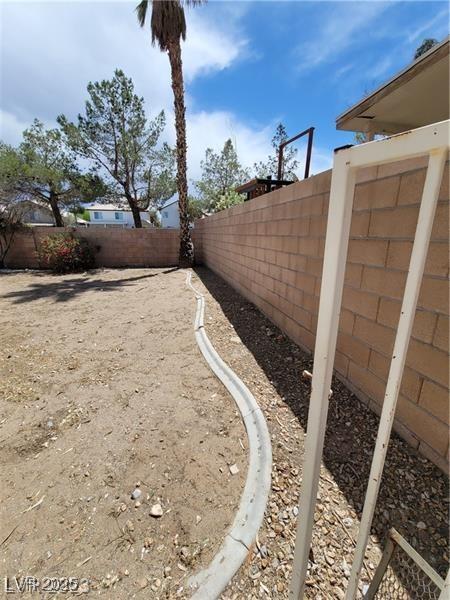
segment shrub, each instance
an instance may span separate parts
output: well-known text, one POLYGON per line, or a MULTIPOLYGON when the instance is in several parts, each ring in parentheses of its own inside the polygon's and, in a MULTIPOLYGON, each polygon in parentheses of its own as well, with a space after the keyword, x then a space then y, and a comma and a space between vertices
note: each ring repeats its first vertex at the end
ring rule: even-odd
POLYGON ((57 273, 81 272, 93 268, 95 263, 93 251, 85 238, 75 238, 72 234, 58 233, 47 237, 42 240, 39 255, 41 261, 41 265, 57 273))
POLYGON ((219 199, 214 208, 214 212, 218 212, 239 204, 244 203, 244 196, 238 193, 233 190, 229 190, 219 197, 219 199))

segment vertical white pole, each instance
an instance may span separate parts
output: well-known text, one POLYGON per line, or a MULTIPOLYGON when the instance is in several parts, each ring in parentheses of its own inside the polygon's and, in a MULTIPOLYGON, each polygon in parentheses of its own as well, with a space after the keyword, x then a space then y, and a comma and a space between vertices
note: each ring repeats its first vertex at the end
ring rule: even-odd
POLYGON ((446 156, 446 150, 431 152, 419 213, 415 236, 397 331, 377 437, 356 548, 345 600, 353 600, 356 596, 359 579, 376 503, 389 441, 411 333, 428 249, 446 156))
POLYGON ((348 151, 342 150, 335 155, 330 195, 330 200, 317 330, 314 358, 314 365, 307 428, 302 484, 299 506, 299 513, 290 596, 294 600, 301 600, 306 576, 321 463, 328 408, 329 395, 335 352, 350 228, 355 180, 354 171, 348 164, 348 151))
POLYGON ((450 570, 449 568, 444 584, 444 586, 439 597, 439 600, 449 600, 450 598, 450 570))

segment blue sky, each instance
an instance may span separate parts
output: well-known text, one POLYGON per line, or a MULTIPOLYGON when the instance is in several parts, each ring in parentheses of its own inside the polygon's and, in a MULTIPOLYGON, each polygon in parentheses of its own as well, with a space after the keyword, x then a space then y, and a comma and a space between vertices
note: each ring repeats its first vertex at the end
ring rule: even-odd
MULTIPOLYGON (((411 61, 416 47, 427 37, 444 38, 448 33, 448 3, 435 1, 379 2, 370 0, 360 1, 222 2, 213 0, 204 6, 188 10, 188 39, 183 48, 188 112, 189 176, 198 178, 200 162, 208 145, 219 150, 227 137, 233 138, 243 163, 249 166, 267 155, 273 130, 279 120, 285 124, 290 135, 312 125, 316 127, 312 170, 318 172, 330 166, 334 147, 353 142, 352 134, 335 131, 335 117, 411 61)), ((37 116, 50 126, 61 111, 73 118, 82 110, 87 82, 111 76, 115 67, 120 67, 135 80, 136 91, 145 97, 147 109, 152 115, 164 108, 169 119, 164 138, 174 141, 170 76, 167 57, 151 46, 148 32, 139 30, 133 12, 134 2, 58 2, 2 2, 1 7, 1 139, 18 144, 23 129, 37 116)))

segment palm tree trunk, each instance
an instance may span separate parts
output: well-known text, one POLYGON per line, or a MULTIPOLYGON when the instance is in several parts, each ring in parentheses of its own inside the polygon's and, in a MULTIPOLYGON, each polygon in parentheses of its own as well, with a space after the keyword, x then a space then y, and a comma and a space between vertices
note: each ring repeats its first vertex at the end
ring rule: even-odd
POLYGON ((59 208, 56 194, 52 191, 50 189, 50 193, 49 202, 55 221, 56 228, 57 227, 64 227, 64 222, 59 208))
POLYGON ((174 100, 176 135, 177 165, 177 177, 178 201, 180 224, 180 234, 179 265, 182 267, 191 266, 193 262, 194 254, 189 225, 188 204, 187 169, 186 155, 187 150, 183 74, 182 69, 181 48, 180 39, 172 41, 168 46, 168 52, 171 68, 171 77, 174 100))

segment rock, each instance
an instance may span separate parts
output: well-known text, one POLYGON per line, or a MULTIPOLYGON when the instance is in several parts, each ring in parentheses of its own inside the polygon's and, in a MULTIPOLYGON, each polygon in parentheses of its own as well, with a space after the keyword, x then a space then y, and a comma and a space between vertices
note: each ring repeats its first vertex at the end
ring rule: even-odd
POLYGON ((148 581, 146 577, 144 577, 138 580, 138 585, 140 589, 143 589, 147 587, 149 582, 148 581))
POLYGON ((239 473, 239 469, 236 464, 233 464, 229 466, 229 470, 231 474, 231 475, 235 475, 239 473))
POLYGON ((138 500, 137 500, 134 505, 136 507, 134 508, 139 508, 141 506, 141 502, 138 500))
POLYGON ((144 540, 144 546, 145 548, 149 548, 153 543, 153 539, 150 537, 146 537, 144 540))
POLYGON ((196 523, 197 525, 201 522, 202 518, 200 515, 197 515, 196 518, 196 523))
POLYGON ((158 518, 162 516, 163 514, 163 510, 160 504, 158 503, 157 503, 153 505, 150 510, 150 515, 153 517, 158 518))
POLYGON ((274 529, 275 533, 280 534, 283 532, 284 528, 282 524, 280 523, 275 523, 273 527, 273 531, 274 529))
POLYGON ((170 575, 171 571, 171 567, 168 566, 164 568, 164 577, 168 577, 170 575))
POLYGON ((85 594, 89 593, 90 589, 89 588, 89 584, 87 581, 83 581, 78 587, 77 592, 79 594, 85 594))
POLYGON ((426 528, 426 524, 424 522, 420 521, 416 524, 416 527, 420 530, 425 530, 426 528))
POLYGON ((134 530, 134 525, 132 521, 131 520, 127 520, 126 523, 126 528, 129 532, 133 532, 134 530))
POLYGON ((142 492, 139 488, 135 488, 135 489, 131 494, 131 499, 135 500, 139 499, 142 494, 142 492))

